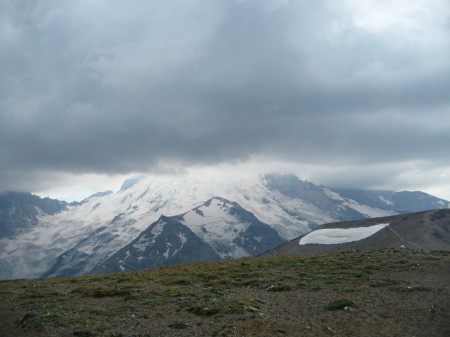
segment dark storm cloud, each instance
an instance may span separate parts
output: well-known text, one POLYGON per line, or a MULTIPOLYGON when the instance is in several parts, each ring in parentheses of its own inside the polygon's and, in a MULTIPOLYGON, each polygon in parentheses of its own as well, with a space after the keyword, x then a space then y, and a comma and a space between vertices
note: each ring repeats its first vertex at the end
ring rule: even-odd
MULTIPOLYGON (((14 188, 17 179, 35 179, 33 173, 45 176, 45 172, 98 173, 110 174, 152 170, 167 161, 182 165, 209 164, 240 160, 259 155, 295 162, 320 164, 341 163, 361 164, 421 160, 449 166, 450 122, 450 61, 449 5, 444 1, 435 1, 433 10, 417 1, 421 13, 405 13, 392 23, 392 14, 376 21, 364 22, 364 8, 357 12, 358 2, 300 1, 143 1, 139 2, 95 0, 67 2, 57 1, 3 1, 0 10, 0 153, 1 188, 14 188)), ((398 1, 399 10, 411 3, 398 1)))

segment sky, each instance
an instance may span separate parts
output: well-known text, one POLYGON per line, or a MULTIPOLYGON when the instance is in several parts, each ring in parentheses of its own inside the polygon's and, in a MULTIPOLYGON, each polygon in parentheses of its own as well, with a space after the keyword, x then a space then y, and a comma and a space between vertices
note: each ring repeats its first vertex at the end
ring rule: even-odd
POLYGON ((402 190, 420 190, 450 200, 450 2, 446 0, 344 0, 340 1, 302 0, 153 0, 149 1, 105 0, 62 1, 58 0, 0 0, 0 190, 26 191, 70 200, 79 200, 97 191, 119 188, 124 178, 141 175, 171 175, 203 170, 290 172, 316 183, 332 187, 402 190))

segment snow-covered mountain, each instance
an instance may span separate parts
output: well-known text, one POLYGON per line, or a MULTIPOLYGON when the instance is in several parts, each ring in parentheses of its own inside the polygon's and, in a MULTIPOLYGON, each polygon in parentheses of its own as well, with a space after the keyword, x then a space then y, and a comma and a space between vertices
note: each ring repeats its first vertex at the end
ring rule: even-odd
POLYGON ((67 202, 46 198, 41 198, 30 193, 18 192, 5 192, 0 194, 0 238, 13 236, 26 229, 38 224, 40 216, 45 215, 52 215, 66 209, 67 205, 67 202))
MULTIPOLYGON (((162 216, 169 217, 185 214, 215 197, 220 197, 238 204, 245 210, 252 213, 258 220, 274 229, 283 240, 289 240, 307 232, 321 224, 333 222, 392 215, 416 210, 417 205, 431 209, 449 207, 449 202, 418 192, 373 192, 361 191, 352 195, 325 187, 302 181, 292 175, 267 174, 262 176, 236 177, 232 175, 211 175, 204 174, 172 177, 148 177, 126 181, 118 192, 96 194, 82 202, 66 205, 57 213, 40 213, 34 226, 29 226, 11 236, 0 238, 0 278, 30 278, 54 275, 79 275, 89 273, 135 239, 162 216), (404 207, 405 202, 412 207, 404 207)), ((195 224, 193 219, 188 227, 195 234, 195 224)))
POLYGON ((209 200, 202 205, 178 216, 168 217, 161 216, 159 220, 151 225, 129 244, 120 250, 106 261, 95 268, 93 273, 143 269, 165 264, 235 258, 250 257, 259 255, 279 245, 284 241, 273 228, 257 219, 252 213, 245 210, 239 204, 218 197, 209 200))

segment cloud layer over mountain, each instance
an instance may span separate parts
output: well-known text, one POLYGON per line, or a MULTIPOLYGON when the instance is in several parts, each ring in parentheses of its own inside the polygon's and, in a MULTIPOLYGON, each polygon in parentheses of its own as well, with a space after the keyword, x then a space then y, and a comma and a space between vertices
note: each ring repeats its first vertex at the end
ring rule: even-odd
POLYGON ((355 178, 365 171, 377 171, 380 177, 367 174, 353 180, 354 184, 370 186, 388 184, 392 177, 411 182, 423 180, 427 184, 450 185, 450 4, 445 0, 379 2, 375 1, 221 1, 181 0, 132 2, 99 0, 61 1, 42 0, 33 2, 4 0, 0 8, 0 189, 41 188, 52 185, 52 176, 60 174, 122 174, 160 170, 167 166, 213 165, 254 159, 312 165, 324 172, 324 183, 337 182, 338 172, 353 170, 355 178))

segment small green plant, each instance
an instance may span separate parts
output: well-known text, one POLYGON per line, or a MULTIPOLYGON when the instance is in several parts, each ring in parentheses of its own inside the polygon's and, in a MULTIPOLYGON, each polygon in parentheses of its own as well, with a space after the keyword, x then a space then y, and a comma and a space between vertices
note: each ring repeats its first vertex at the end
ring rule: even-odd
POLYGON ((17 323, 20 325, 25 324, 26 322, 31 320, 38 316, 37 312, 33 311, 27 311, 23 316, 17 323))
POLYGON ((213 337, 220 336, 225 337, 230 335, 233 333, 232 328, 231 326, 222 325, 222 326, 214 331, 212 335, 213 337))
POLYGON ((97 335, 94 332, 86 328, 80 328, 82 329, 77 329, 73 331, 73 336, 82 337, 91 337, 97 335))
POLYGON ((175 322, 169 325, 170 328, 177 329, 184 329, 189 327, 190 326, 186 323, 182 321, 179 321, 175 322))
POLYGON ((329 303, 326 307, 327 310, 334 311, 338 310, 343 309, 346 307, 349 307, 354 306, 354 302, 350 300, 346 299, 343 299, 339 300, 329 303))

